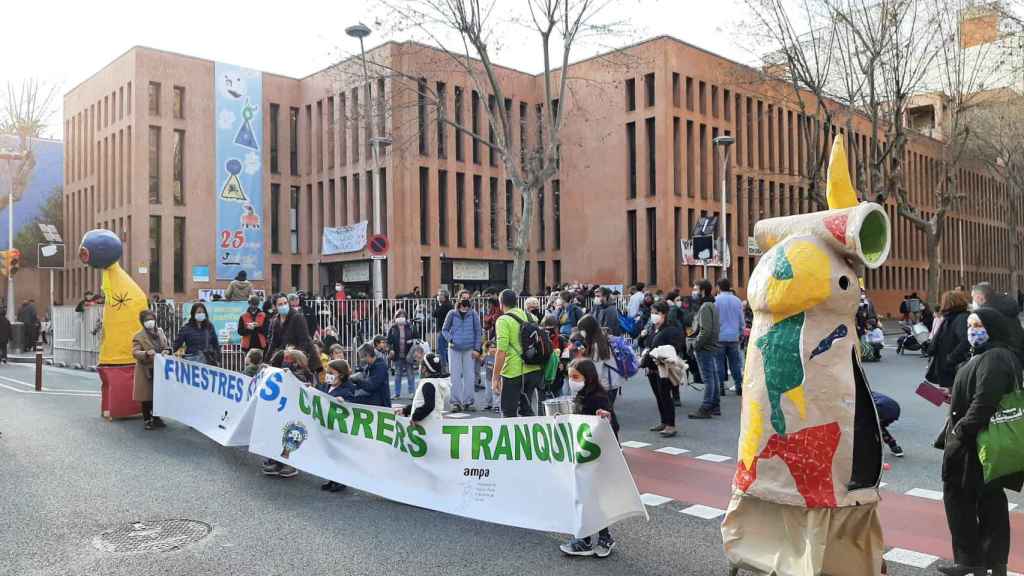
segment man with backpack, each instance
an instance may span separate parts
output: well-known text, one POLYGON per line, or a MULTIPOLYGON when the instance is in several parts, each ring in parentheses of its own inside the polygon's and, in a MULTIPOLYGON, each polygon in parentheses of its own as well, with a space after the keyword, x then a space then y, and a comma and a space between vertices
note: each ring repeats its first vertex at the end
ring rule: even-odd
POLYGON ((506 289, 501 292, 499 299, 502 315, 496 320, 497 351, 491 384, 494 392, 500 395, 500 405, 503 417, 534 416, 533 398, 543 381, 543 368, 552 351, 549 338, 525 311, 517 306, 517 298, 514 291, 506 289))
POLYGON ((600 287, 595 296, 593 303, 593 311, 592 313, 600 326, 610 336, 621 336, 622 332, 619 321, 619 310, 613 299, 612 291, 606 287, 600 287))

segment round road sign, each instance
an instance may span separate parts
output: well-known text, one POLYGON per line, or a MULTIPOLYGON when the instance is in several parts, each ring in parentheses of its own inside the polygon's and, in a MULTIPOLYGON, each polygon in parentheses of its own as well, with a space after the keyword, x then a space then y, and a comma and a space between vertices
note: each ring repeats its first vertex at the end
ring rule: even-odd
POLYGON ((381 256, 386 255, 389 249, 389 242, 386 236, 381 234, 370 236, 367 242, 367 247, 370 253, 373 255, 381 256))

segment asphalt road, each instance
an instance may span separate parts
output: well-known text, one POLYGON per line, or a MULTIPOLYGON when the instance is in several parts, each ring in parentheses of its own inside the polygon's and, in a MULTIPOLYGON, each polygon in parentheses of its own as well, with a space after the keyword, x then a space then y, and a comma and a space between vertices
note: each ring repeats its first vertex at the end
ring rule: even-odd
MULTIPOLYGON (((328 495, 319 490, 320 480, 302 473, 291 481, 260 476, 257 458, 243 450, 220 447, 187 427, 172 422, 166 430, 145 432, 139 419, 109 423, 99 417, 98 380, 94 374, 47 367, 43 393, 31 392, 32 370, 29 366, 0 366, 0 474, 4 495, 0 500, 0 575, 290 574, 545 575, 653 575, 728 574, 716 520, 705 520, 679 513, 688 504, 674 501, 650 509, 650 521, 630 520, 611 527, 618 543, 613 555, 605 560, 564 558, 557 547, 566 537, 485 523, 402 505, 356 491, 328 495), (104 531, 140 520, 190 518, 210 524, 214 529, 206 539, 176 551, 130 555, 105 553, 93 546, 94 538, 104 531)), ((890 429, 907 451, 905 459, 887 458, 893 469, 885 475, 886 490, 903 493, 914 488, 939 490, 939 452, 931 447, 944 413, 913 394, 926 365, 919 357, 898 357, 888 349, 881 363, 866 367, 873 386, 901 402, 904 416, 890 429)), ((658 417, 646 379, 632 381, 617 405, 623 440, 650 443, 650 449, 668 446, 735 457, 740 400, 730 394, 723 401, 723 417, 709 421, 688 421, 684 414, 698 405, 699 393, 687 389, 678 422, 682 434, 667 441, 646 430, 658 417)), ((933 573, 892 563, 889 574, 902 575, 933 573)), ((1024 499, 1013 493, 1010 500, 1024 508, 1024 499)), ((543 486, 524 486, 524 490, 543 490, 543 486)))

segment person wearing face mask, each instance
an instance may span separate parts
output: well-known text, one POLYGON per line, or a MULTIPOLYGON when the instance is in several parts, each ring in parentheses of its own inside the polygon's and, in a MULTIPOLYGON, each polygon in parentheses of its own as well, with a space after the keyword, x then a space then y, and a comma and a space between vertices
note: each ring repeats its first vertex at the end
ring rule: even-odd
POLYGON ((478 373, 477 364, 483 339, 483 333, 480 315, 472 309, 468 290, 459 293, 457 308, 449 312, 442 326, 441 335, 448 344, 449 348, 448 356, 450 371, 451 395, 453 412, 474 411, 476 384, 478 373))
POLYGON ((719 350, 720 317, 713 298, 711 285, 708 280, 703 279, 693 284, 694 299, 701 302, 694 320, 693 329, 695 336, 693 346, 704 387, 704 400, 700 408, 688 416, 692 419, 706 419, 720 415, 720 384, 716 360, 719 350))
POLYGON ((600 326, 609 336, 621 336, 622 332, 619 322, 619 313, 618 308, 613 299, 612 290, 606 287, 602 287, 597 290, 597 293, 593 301, 593 310, 591 313, 598 322, 600 326))
POLYGON ((405 311, 400 309, 395 314, 394 321, 388 332, 387 343, 390 350, 390 357, 395 367, 394 395, 393 399, 401 397, 401 384, 404 376, 407 383, 408 394, 411 397, 415 389, 415 377, 412 365, 408 360, 408 354, 414 341, 417 337, 412 326, 408 323, 405 311))
POLYGON ((190 319, 179 331, 172 346, 172 350, 179 350, 184 346, 184 358, 189 361, 218 366, 221 356, 220 343, 213 325, 209 320, 207 309, 203 303, 197 303, 190 309, 190 319))
POLYGON ((278 294, 274 299, 274 304, 277 314, 271 323, 269 343, 266 356, 273 358, 276 352, 292 347, 301 351, 308 357, 310 371, 318 374, 322 369, 320 357, 315 352, 306 321, 300 310, 293 308, 288 297, 283 294, 278 294))
POLYGON ((237 327, 237 331, 241 338, 241 349, 246 353, 252 349, 266 349, 267 345, 267 341, 264 328, 266 321, 266 314, 261 310, 258 296, 254 296, 249 299, 249 305, 247 310, 240 316, 237 327))
MULTIPOLYGON (((669 379, 661 377, 656 365, 646 354, 643 365, 646 370, 648 379, 657 402, 660 419, 660 423, 654 426, 649 430, 660 433, 661 437, 671 437, 677 434, 675 423, 675 406, 672 399, 671 389, 673 385, 669 379)), ((683 338, 681 330, 667 321, 669 307, 665 301, 655 303, 652 307, 651 320, 651 328, 644 342, 644 348, 649 351, 654 350, 662 346, 672 346, 678 354, 683 338)))
POLYGON ((1004 315, 991 298, 967 318, 967 336, 973 356, 957 372, 951 393, 942 464, 943 500, 952 540, 954 564, 938 567, 939 572, 948 576, 985 575, 1006 576, 1011 538, 1008 505, 1004 488, 1019 491, 1024 487, 1024 471, 985 482, 977 446, 978 434, 988 426, 1004 395, 1021 387, 1021 372, 1024 365, 1024 351, 1021 347, 1024 332, 1016 316, 1004 315))
POLYGON ((344 289, 344 285, 340 282, 337 282, 334 286, 334 297, 335 301, 339 302, 343 302, 347 299, 347 295, 344 289))
POLYGON ((136 362, 134 373, 133 399, 141 404, 145 430, 165 427, 164 422, 158 417, 152 416, 153 382, 154 358, 157 353, 169 354, 170 346, 167 338, 162 329, 157 326, 156 315, 153 311, 146 309, 141 311, 139 318, 142 329, 134 335, 132 343, 133 356, 136 362))
MULTIPOLYGON (((598 369, 590 359, 579 359, 572 362, 568 368, 567 380, 576 408, 575 413, 585 415, 595 415, 608 421, 618 438, 619 425, 611 402, 598 377, 598 369)), ((611 554, 615 542, 606 526, 598 532, 596 543, 592 537, 574 538, 559 547, 565 555, 604 558, 611 554)))
POLYGON ((433 328, 438 331, 438 335, 435 348, 438 352, 441 362, 446 365, 448 364, 448 343, 444 338, 442 332, 442 328, 449 312, 453 310, 449 294, 446 290, 440 290, 437 295, 436 299, 437 303, 433 311, 432 316, 434 321, 433 328))

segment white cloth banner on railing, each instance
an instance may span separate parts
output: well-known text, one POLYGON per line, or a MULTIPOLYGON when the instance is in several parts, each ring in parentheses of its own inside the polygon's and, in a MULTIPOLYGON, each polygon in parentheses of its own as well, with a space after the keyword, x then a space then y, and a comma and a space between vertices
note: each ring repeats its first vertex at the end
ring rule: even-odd
POLYGON ((297 469, 399 502, 499 524, 586 536, 625 518, 647 515, 644 505, 609 424, 593 415, 505 419, 438 419, 412 429, 407 418, 396 416, 391 409, 346 403, 304 385, 287 372, 269 368, 252 380, 237 373, 228 385, 218 369, 161 357, 155 372, 154 412, 184 422, 223 445, 234 445, 248 433, 249 451, 287 463, 297 469))
POLYGON ((326 256, 335 254, 356 252, 361 250, 366 246, 367 238, 367 221, 362 221, 352 225, 339 227, 325 227, 323 230, 321 254, 326 256))
POLYGON ((153 413, 157 416, 171 418, 195 429, 219 444, 226 446, 247 446, 250 439, 259 377, 251 378, 240 373, 198 363, 187 361, 172 356, 156 355, 154 362, 154 380, 153 413))

